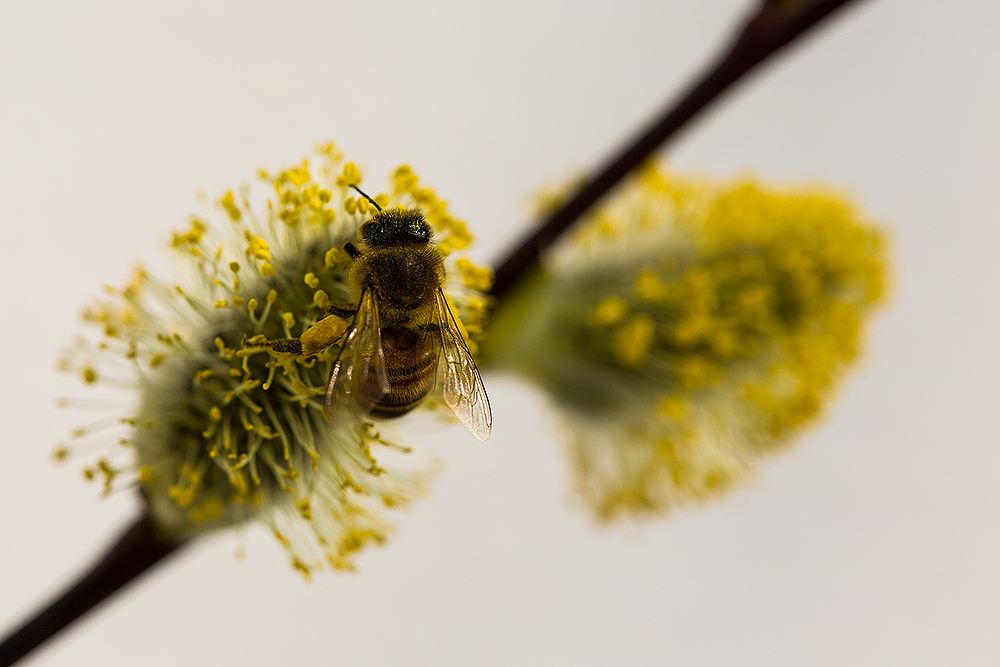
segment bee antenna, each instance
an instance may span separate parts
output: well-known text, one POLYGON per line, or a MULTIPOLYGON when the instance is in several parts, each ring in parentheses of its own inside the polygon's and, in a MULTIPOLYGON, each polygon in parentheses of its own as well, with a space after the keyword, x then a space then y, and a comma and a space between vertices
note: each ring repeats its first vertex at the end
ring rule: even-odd
POLYGON ((376 201, 367 194, 361 190, 358 186, 351 184, 350 183, 350 187, 356 191, 366 199, 380 212, 384 211, 383 210, 376 201))

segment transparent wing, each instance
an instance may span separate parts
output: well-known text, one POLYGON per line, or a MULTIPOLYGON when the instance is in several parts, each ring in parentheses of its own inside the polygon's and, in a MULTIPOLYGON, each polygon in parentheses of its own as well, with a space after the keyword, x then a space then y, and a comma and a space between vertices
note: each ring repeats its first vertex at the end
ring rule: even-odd
POLYGON ((348 408, 354 416, 361 418, 370 413, 372 409, 390 390, 381 338, 378 306, 372 290, 365 290, 362 294, 358 308, 343 340, 341 349, 332 367, 326 393, 326 404, 331 413, 348 408))
POLYGON ((491 434, 492 417, 488 398, 478 370, 442 291, 438 288, 437 301, 437 322, 441 337, 441 343, 443 367, 441 371, 443 399, 465 428, 478 439, 485 442, 491 434))

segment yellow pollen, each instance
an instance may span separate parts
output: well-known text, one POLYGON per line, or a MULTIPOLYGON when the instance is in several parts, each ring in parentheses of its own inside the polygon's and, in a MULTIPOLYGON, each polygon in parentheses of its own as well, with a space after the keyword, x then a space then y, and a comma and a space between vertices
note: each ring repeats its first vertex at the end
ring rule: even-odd
POLYGON ((659 410, 662 415, 670 419, 678 419, 684 416, 688 406, 686 401, 682 398, 676 395, 668 395, 659 402, 659 410))
POLYGON ((252 256, 261 260, 271 260, 271 255, 268 243, 262 238, 258 236, 252 236, 248 234, 249 245, 246 251, 248 256, 252 256))
POLYGON ((292 565, 308 582, 312 577, 310 568, 299 558, 293 558, 292 565))
POLYGON ((655 325, 653 320, 648 314, 640 313, 635 315, 623 326, 614 333, 614 351, 616 359, 624 366, 637 367, 645 361, 655 341, 655 325))
POLYGON ((312 519, 312 509, 311 504, 308 498, 305 498, 296 502, 295 505, 303 518, 308 521, 312 519))
POLYGON ((481 292, 487 292, 492 286, 494 275, 491 268, 478 266, 468 259, 462 258, 457 261, 456 265, 462 275, 463 281, 467 286, 481 292))
POLYGON ((656 272, 648 268, 642 270, 637 277, 635 284, 635 290, 640 299, 651 301, 659 299, 663 296, 665 288, 656 272))
POLYGON ((232 191, 230 190, 220 199, 220 203, 226 211, 229 216, 234 222, 239 220, 241 218, 242 214, 235 202, 235 199, 232 191))
POLYGON ((609 326, 618 323, 624 318, 628 311, 628 306, 624 299, 616 296, 608 296, 597 307, 594 311, 591 317, 591 321, 597 326, 609 326))
POLYGON ((354 162, 348 162, 344 167, 343 175, 338 180, 338 185, 346 186, 355 185, 355 186, 360 185, 361 179, 361 173, 357 166, 354 162))
POLYGON ((331 267, 335 266, 341 249, 335 247, 327 251, 324 257, 324 262, 326 266, 331 267))
POLYGON ((308 160, 303 160, 302 166, 298 168, 293 168, 285 172, 289 180, 296 188, 300 188, 311 180, 311 177, 308 166, 308 160))
POLYGON ((213 496, 205 499, 200 506, 189 509, 188 514, 192 521, 202 523, 214 520, 221 516, 225 510, 225 505, 222 500, 213 496))

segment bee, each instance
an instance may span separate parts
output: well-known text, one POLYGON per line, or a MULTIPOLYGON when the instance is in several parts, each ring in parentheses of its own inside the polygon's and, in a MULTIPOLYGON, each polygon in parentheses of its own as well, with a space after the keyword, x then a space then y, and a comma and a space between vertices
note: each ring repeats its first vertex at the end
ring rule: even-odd
POLYGON ((348 241, 343 247, 353 261, 350 277, 352 293, 357 295, 356 306, 330 308, 330 314, 302 335, 303 346, 332 327, 325 321, 335 317, 350 321, 339 337, 342 346, 333 364, 326 390, 326 404, 331 413, 345 405, 357 415, 390 418, 408 413, 440 385, 442 399, 466 429, 482 442, 490 437, 492 418, 488 398, 477 368, 442 289, 445 274, 443 254, 432 244, 433 231, 421 212, 414 208, 398 207, 385 210, 357 187, 352 186, 378 210, 359 230, 360 248, 348 241))

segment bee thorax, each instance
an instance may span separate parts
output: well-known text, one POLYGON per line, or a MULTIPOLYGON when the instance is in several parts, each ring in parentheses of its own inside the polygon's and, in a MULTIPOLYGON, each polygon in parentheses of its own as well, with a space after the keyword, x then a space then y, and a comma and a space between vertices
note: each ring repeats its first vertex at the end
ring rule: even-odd
POLYGON ((428 254, 417 252, 397 252, 391 253, 379 253, 370 258, 370 278, 381 306, 393 309, 413 310, 419 307, 431 297, 440 284, 438 268, 428 254))

